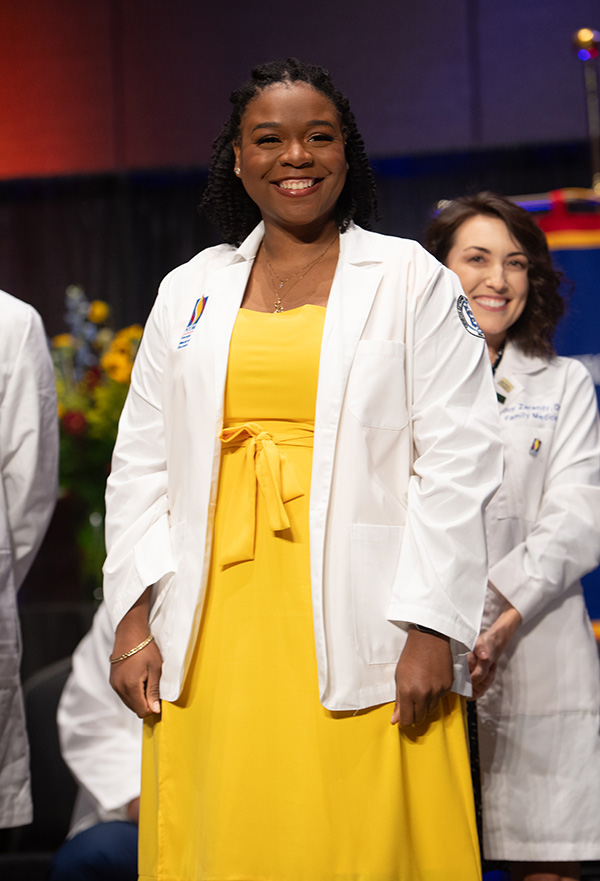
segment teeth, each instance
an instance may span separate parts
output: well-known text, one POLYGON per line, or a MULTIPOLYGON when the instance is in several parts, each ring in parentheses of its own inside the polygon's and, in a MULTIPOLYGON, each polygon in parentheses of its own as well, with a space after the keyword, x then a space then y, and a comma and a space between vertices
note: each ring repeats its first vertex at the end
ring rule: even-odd
POLYGON ((501 310, 506 306, 507 302, 506 300, 501 300, 482 297, 478 297, 477 300, 478 303, 489 308, 501 310))
POLYGON ((303 189, 308 188, 314 185, 316 179, 305 179, 301 180, 285 180, 278 183, 279 187, 284 189, 299 190, 303 189))

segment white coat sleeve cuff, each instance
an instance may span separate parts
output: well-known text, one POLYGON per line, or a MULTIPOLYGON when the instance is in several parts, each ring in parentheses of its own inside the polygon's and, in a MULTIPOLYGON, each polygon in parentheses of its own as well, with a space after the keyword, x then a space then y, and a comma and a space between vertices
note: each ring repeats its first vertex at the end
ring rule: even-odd
POLYGON ((524 623, 538 613, 539 599, 539 594, 532 582, 532 578, 527 575, 525 545, 521 544, 516 547, 489 570, 489 581, 498 593, 502 595, 520 614, 524 623))

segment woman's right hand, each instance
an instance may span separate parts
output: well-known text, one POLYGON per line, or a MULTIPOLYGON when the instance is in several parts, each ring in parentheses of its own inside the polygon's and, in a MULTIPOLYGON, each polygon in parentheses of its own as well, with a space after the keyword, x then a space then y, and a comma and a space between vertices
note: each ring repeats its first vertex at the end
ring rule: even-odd
POLYGON ((453 681, 453 661, 448 636, 420 631, 410 624, 406 642, 396 668, 396 699, 391 722, 402 727, 409 727, 422 723, 429 712, 433 711, 442 697, 450 691, 453 681))
MULTIPOLYGON (((160 713, 160 692, 159 687, 162 668, 162 657, 156 643, 152 641, 138 652, 111 665, 110 676, 110 684, 127 706, 141 718, 160 713)), ((149 636, 148 616, 150 593, 149 588, 123 618, 116 629, 114 647, 111 657, 116 658, 143 642, 149 636)))

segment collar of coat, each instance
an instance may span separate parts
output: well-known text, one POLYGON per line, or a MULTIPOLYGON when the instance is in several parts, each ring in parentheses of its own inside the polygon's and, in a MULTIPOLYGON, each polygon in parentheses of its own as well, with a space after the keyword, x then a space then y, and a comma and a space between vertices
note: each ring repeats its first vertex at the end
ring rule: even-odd
POLYGON ((503 357, 495 374, 494 383, 500 404, 508 406, 519 396, 523 389, 522 383, 519 378, 525 375, 531 375, 545 371, 548 367, 550 362, 545 358, 538 356, 531 356, 524 353, 513 343, 508 340, 503 357))
MULTIPOLYGON (((386 237, 374 235, 351 223, 346 232, 340 235, 340 255, 341 259, 355 265, 384 262, 386 237)), ((232 262, 236 263, 255 259, 266 230, 262 221, 248 236, 239 247, 232 252, 232 262)))
POLYGON ((517 346, 509 340, 506 345, 505 352, 496 375, 519 374, 531 374, 539 372, 546 369, 550 363, 548 359, 540 356, 526 354, 517 346))

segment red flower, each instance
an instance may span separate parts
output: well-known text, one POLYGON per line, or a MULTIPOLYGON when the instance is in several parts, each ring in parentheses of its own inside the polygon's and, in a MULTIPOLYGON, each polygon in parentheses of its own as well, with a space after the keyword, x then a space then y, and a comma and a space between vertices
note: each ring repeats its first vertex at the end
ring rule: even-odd
POLYGON ((64 428, 67 433, 73 436, 81 436, 86 432, 88 425, 85 415, 79 411, 71 410, 63 414, 62 423, 64 428))
POLYGON ((101 373, 100 369, 96 364, 86 371, 84 376, 84 380, 88 388, 92 389, 96 387, 101 380, 101 373))

